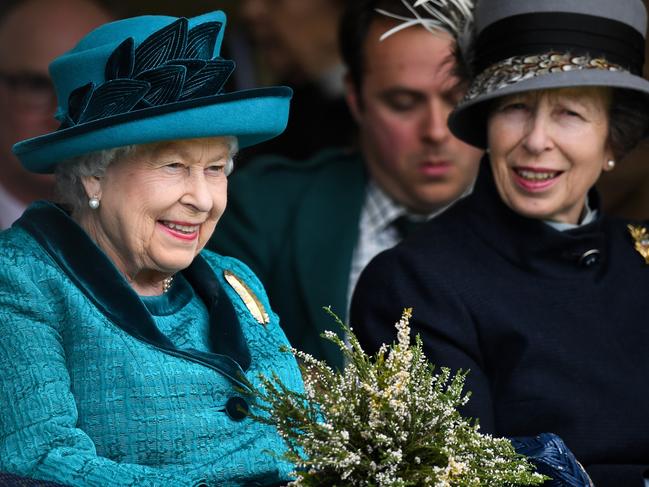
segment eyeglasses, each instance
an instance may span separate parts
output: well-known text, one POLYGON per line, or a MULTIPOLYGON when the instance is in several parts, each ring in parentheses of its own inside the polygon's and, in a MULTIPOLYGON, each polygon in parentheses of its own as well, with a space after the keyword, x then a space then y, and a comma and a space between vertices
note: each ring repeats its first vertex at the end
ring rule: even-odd
POLYGON ((56 108, 56 97, 53 84, 48 76, 35 73, 17 73, 15 74, 0 72, 0 82, 6 86, 10 93, 10 102, 14 104, 17 110, 43 113, 51 116, 56 108))

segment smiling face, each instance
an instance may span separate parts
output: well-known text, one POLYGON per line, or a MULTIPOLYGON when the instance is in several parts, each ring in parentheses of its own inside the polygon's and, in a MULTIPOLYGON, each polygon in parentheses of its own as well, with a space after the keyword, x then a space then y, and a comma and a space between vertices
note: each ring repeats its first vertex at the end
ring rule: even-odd
POLYGON ((577 224, 584 208, 588 191, 595 183, 613 155, 608 143, 609 124, 608 116, 611 94, 607 88, 580 88, 576 89, 561 89, 537 92, 528 92, 503 98, 497 104, 488 119, 488 143, 495 182, 501 198, 514 211, 529 218, 577 224))
POLYGON ((451 203, 465 192, 476 176, 481 151, 464 143, 452 135, 447 126, 448 115, 464 93, 453 74, 452 40, 442 34, 434 35, 420 27, 412 27, 392 35, 380 42, 379 37, 397 24, 388 20, 377 19, 371 24, 365 44, 362 84, 359 90, 348 81, 348 102, 359 125, 364 153, 369 172, 378 185, 396 201, 417 213, 429 213, 451 203))
POLYGON ((231 157, 231 138, 218 138, 185 140, 138 146, 129 155, 110 164, 102 178, 86 178, 83 183, 88 196, 100 198, 99 209, 85 211, 80 223, 140 294, 152 294, 159 288, 162 279, 189 266, 194 258, 206 244, 225 208, 227 196, 227 180, 225 168, 231 157))

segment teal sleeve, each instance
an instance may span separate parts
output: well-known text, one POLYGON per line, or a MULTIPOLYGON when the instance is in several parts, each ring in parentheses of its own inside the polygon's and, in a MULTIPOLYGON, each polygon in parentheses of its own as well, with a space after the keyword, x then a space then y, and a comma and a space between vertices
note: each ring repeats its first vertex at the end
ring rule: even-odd
POLYGON ((121 464, 99 456, 90 437, 77 427, 77 411, 66 361, 66 356, 57 322, 66 318, 52 308, 57 303, 47 299, 41 290, 62 284, 54 279, 33 279, 14 264, 8 264, 4 258, 0 265, 0 383, 0 470, 26 476, 78 486, 194 486, 198 481, 182 478, 184 475, 141 465, 121 464))

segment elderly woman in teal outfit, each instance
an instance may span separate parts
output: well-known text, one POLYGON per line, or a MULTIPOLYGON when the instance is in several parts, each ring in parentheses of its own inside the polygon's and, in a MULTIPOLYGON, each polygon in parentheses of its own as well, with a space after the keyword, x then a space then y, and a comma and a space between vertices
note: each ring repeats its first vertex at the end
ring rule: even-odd
POLYGON ((268 88, 223 94, 220 89, 235 65, 218 56, 226 17, 219 11, 191 19, 151 16, 123 20, 100 27, 52 64, 51 71, 57 90, 59 131, 17 144, 14 149, 27 169, 37 172, 56 172, 60 203, 39 202, 31 206, 13 227, 0 235, 0 457, 1 471, 73 485, 195 486, 281 485, 287 482, 292 467, 268 452, 282 453, 283 442, 275 430, 252 420, 247 413, 258 408, 252 393, 260 373, 274 373, 297 390, 303 386, 294 357, 278 350, 287 343, 259 281, 242 262, 202 250, 226 206, 227 178, 236 148, 249 146, 279 134, 285 126, 291 92, 286 88, 268 88))

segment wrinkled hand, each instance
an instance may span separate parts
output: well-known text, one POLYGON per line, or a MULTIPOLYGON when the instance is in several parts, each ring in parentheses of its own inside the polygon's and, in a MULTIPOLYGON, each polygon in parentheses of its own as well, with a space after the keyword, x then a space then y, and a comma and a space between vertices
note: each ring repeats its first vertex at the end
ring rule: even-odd
POLYGON ((517 453, 527 456, 532 464, 536 467, 538 472, 551 478, 551 480, 545 482, 543 487, 593 487, 593 484, 582 465, 577 460, 574 455, 568 448, 560 437, 552 433, 543 433, 535 437, 519 437, 510 439, 517 453))

